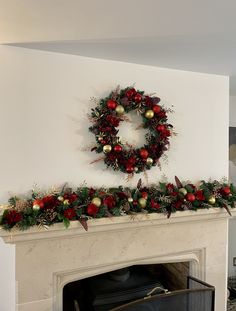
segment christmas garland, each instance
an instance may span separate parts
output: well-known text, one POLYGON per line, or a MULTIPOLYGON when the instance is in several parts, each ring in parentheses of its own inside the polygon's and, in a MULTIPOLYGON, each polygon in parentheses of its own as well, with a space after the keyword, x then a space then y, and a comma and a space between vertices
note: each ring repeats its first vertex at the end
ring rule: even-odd
POLYGON ((104 161, 107 166, 119 171, 130 174, 139 173, 151 169, 152 166, 159 164, 159 159, 168 148, 169 144, 169 138, 173 133, 173 126, 167 122, 167 113, 172 111, 160 105, 160 98, 147 95, 142 91, 136 90, 132 87, 128 87, 124 89, 118 88, 110 93, 110 95, 100 100, 96 108, 92 110, 90 118, 94 125, 89 128, 91 132, 95 134, 97 145, 91 150, 100 153, 104 153, 104 161), (143 123, 139 127, 147 128, 149 132, 145 135, 146 143, 142 148, 134 148, 128 144, 121 141, 120 137, 117 135, 119 131, 118 129, 120 122, 127 120, 125 114, 134 110, 141 115, 143 123))
POLYGON ((225 208, 230 215, 230 208, 236 207, 236 189, 232 184, 222 183, 217 181, 207 182, 203 181, 197 186, 190 183, 183 185, 176 176, 176 185, 172 183, 164 183, 160 182, 158 185, 147 187, 143 186, 140 179, 136 188, 129 188, 121 186, 117 188, 100 188, 96 189, 82 186, 74 190, 65 186, 59 191, 43 194, 34 190, 30 198, 26 199, 15 197, 9 198, 9 205, 4 209, 0 219, 0 225, 3 229, 10 230, 14 228, 24 230, 36 225, 39 226, 47 227, 56 223, 63 222, 66 228, 70 225, 70 221, 78 220, 87 231, 87 220, 93 218, 110 217, 114 216, 133 215, 139 213, 163 213, 170 217, 171 213, 178 211, 205 209, 213 207, 218 208, 225 208))

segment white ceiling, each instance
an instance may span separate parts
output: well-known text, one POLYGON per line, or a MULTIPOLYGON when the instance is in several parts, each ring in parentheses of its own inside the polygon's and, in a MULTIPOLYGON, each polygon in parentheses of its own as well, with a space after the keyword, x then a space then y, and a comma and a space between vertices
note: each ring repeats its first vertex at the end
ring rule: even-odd
POLYGON ((236 96, 236 24, 235 20, 236 0, 118 0, 0 0, 0 43, 51 51, 60 52, 78 55, 117 60, 180 69, 228 75, 231 77, 231 94, 236 96))

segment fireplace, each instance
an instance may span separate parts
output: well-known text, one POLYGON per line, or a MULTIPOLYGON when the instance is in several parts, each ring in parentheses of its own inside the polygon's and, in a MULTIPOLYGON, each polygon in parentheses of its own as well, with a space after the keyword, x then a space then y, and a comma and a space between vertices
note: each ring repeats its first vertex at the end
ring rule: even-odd
POLYGON ((226 311, 226 305, 228 216, 226 212, 216 209, 196 211, 188 211, 176 213, 169 220, 162 214, 138 215, 134 218, 127 216, 92 220, 88 222, 89 229, 86 233, 79 223, 73 221, 69 229, 64 229, 62 224, 57 224, 47 230, 41 230, 33 228, 25 232, 1 232, 1 236, 5 242, 13 244, 15 248, 15 270, 15 284, 16 308, 20 311, 63 311, 63 289, 66 284, 127 267, 141 265, 154 265, 166 263, 189 262, 189 274, 214 286, 216 290, 216 311, 226 311))
POLYGON ((117 307, 119 307, 136 300, 146 298, 152 294, 169 293, 174 291, 187 289, 188 285, 187 283, 189 271, 189 262, 180 262, 180 263, 149 265, 137 265, 113 271, 70 283, 65 286, 63 290, 63 311, 107 311, 117 307))

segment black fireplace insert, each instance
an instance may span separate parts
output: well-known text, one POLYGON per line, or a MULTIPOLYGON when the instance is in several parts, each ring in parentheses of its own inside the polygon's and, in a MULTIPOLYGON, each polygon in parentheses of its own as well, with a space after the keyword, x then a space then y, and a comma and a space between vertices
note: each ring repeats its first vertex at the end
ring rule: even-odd
POLYGON ((63 311, 214 311, 215 290, 213 286, 189 276, 183 276, 185 285, 181 287, 168 287, 168 283, 165 283, 166 279, 161 277, 161 274, 152 273, 144 267, 136 266, 114 271, 71 283, 64 288, 63 301, 63 311))

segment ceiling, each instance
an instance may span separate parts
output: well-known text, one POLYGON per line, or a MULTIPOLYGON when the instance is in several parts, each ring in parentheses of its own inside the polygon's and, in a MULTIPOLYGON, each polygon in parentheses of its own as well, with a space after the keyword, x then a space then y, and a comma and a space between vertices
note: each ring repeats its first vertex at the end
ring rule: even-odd
POLYGON ((0 0, 0 44, 10 44, 16 46, 100 58, 187 70, 227 75, 230 75, 230 89, 231 95, 236 95, 236 24, 235 20, 236 0, 144 0, 49 0, 0 0))

